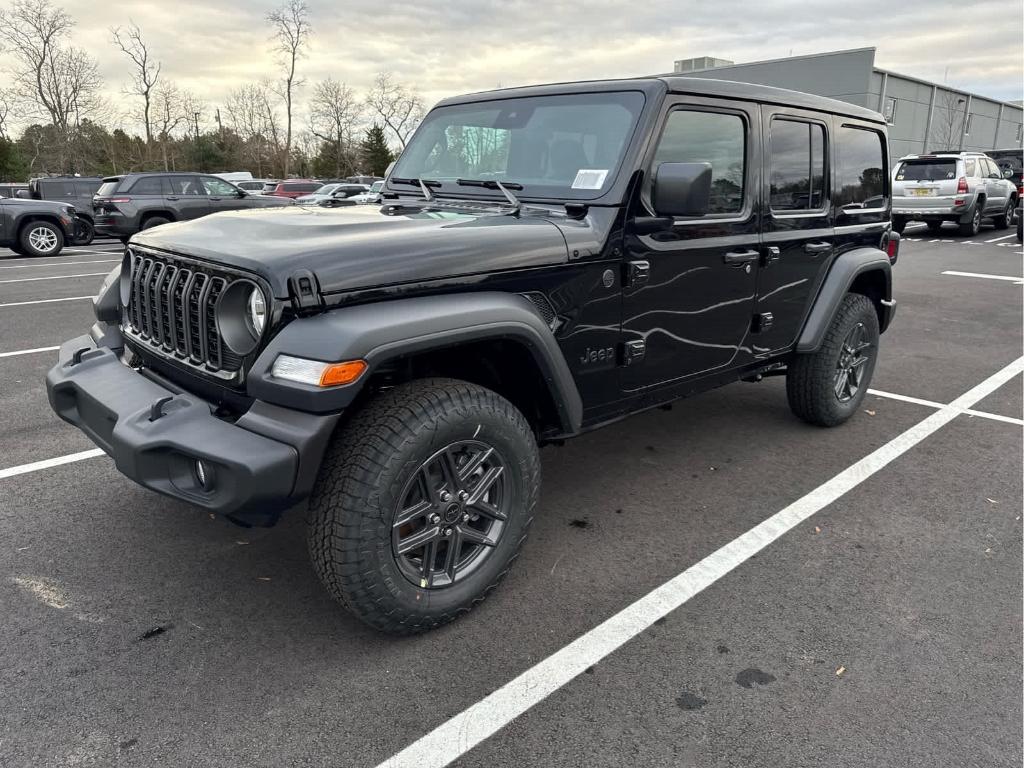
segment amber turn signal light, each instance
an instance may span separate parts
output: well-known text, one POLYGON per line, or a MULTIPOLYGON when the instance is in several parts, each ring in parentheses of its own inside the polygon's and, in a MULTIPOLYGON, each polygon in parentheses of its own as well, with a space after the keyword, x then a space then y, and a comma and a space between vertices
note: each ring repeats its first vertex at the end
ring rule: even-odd
POLYGON ((329 365, 323 372, 320 377, 319 386, 323 387, 350 384, 360 377, 367 367, 367 364, 361 360, 355 360, 329 365))

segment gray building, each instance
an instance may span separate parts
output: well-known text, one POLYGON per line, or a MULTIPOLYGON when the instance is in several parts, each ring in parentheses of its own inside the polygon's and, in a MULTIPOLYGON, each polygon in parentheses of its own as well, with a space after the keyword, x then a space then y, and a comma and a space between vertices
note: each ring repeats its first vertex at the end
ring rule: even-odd
POLYGON ((1006 102, 875 67, 875 48, 864 48, 740 64, 704 65, 712 57, 675 61, 675 72, 689 75, 770 85, 831 97, 876 110, 884 115, 888 124, 892 162, 903 155, 944 149, 985 151, 995 149, 1021 148, 1024 137, 1024 110, 1019 103, 1006 102))

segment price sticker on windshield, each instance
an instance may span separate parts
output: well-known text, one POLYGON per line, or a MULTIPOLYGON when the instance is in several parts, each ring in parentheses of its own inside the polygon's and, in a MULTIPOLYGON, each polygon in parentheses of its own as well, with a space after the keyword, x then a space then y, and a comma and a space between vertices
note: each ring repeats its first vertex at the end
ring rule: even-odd
POLYGON ((602 188, 608 173, 607 169, 579 169, 571 186, 572 189, 577 189, 596 190, 602 188))

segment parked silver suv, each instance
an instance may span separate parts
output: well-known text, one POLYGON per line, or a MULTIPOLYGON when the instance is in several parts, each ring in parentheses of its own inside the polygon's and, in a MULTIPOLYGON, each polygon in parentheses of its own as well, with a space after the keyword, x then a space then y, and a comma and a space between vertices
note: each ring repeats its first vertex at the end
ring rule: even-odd
POLYGON ((978 152, 951 152, 922 155, 909 155, 901 158, 894 170, 892 188, 892 223, 895 230, 902 233, 908 221, 925 221, 933 232, 938 231, 944 221, 957 222, 961 236, 977 235, 983 218, 990 218, 997 229, 1005 229, 1012 224, 1017 198, 1017 190, 988 156, 978 152))

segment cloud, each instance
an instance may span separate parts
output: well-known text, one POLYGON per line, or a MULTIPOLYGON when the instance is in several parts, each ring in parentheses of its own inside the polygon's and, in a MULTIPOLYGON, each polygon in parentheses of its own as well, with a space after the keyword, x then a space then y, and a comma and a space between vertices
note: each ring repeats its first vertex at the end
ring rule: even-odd
MULTIPOLYGON (((709 55, 742 62, 863 46, 877 46, 876 65, 1004 99, 1021 99, 1024 73, 1020 32, 1024 15, 1020 3, 976 1, 965 14, 963 3, 949 0, 862 0, 856 4, 810 3, 805 0, 709 1, 648 0, 644 3, 553 0, 452 0, 442 3, 407 0, 342 3, 331 0, 308 0, 315 33, 299 71, 306 84, 299 92, 299 114, 314 82, 332 76, 363 92, 379 70, 390 70, 403 82, 414 84, 430 104, 448 95, 532 83, 638 75, 670 71, 675 59, 709 55)), ((134 21, 163 67, 164 76, 192 91, 212 108, 223 105, 231 88, 277 74, 275 56, 265 15, 279 3, 272 0, 174 0, 97 3, 93 0, 56 0, 78 21, 72 41, 98 59, 109 96, 121 113, 131 108, 120 90, 129 78, 126 61, 110 42, 110 27, 134 21)), ((0 71, 11 62, 0 51, 0 71)))

